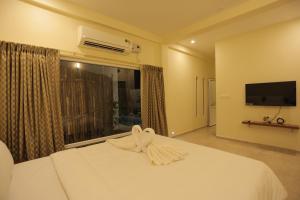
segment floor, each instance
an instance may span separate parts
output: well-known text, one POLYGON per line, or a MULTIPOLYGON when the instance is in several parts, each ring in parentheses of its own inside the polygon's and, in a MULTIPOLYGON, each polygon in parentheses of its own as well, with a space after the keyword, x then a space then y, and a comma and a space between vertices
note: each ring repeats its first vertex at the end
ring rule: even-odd
POLYGON ((226 139, 220 138, 215 136, 215 127, 208 128, 204 128, 182 135, 175 137, 185 141, 202 145, 237 154, 252 158, 263 162, 267 164, 275 173, 279 178, 283 184, 287 191, 289 196, 287 200, 300 200, 300 153, 297 152, 279 149, 248 143, 242 142, 226 139))

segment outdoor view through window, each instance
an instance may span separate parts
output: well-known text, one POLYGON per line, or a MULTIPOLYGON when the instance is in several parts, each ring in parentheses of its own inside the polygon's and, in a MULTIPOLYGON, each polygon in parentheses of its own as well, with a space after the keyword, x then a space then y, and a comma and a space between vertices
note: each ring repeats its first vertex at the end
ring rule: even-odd
POLYGON ((140 70, 122 68, 75 62, 71 61, 61 60, 61 96, 64 136, 66 144, 112 135, 129 131, 134 124, 141 124, 140 82, 140 70))

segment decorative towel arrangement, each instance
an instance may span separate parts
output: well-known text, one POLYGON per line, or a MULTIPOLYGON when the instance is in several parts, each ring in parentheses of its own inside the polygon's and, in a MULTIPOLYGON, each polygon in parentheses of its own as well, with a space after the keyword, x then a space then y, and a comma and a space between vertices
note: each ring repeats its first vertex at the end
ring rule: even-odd
POLYGON ((183 152, 170 145, 162 145, 154 143, 155 131, 151 128, 147 128, 143 130, 141 128, 138 124, 132 127, 132 134, 126 137, 115 139, 111 139, 107 140, 107 142, 118 148, 135 152, 140 153, 145 153, 149 159, 152 164, 157 165, 166 165, 171 163, 177 161, 184 159, 186 153, 183 152))

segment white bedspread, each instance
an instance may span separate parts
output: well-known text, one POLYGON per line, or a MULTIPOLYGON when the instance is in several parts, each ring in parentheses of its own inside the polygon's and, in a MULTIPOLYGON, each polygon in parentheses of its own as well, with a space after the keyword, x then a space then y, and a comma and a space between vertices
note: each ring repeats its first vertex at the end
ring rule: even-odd
POLYGON ((10 188, 10 195, 9 200, 68 200, 57 176, 56 172, 54 168, 51 159, 48 157, 38 159, 17 164, 14 166, 14 170, 12 182, 10 188))
POLYGON ((286 198, 287 194, 281 183, 271 170, 264 163, 251 159, 213 149, 180 141, 159 136, 155 137, 156 142, 175 144, 189 153, 185 160, 165 166, 157 166, 151 165, 145 155, 122 150, 114 147, 107 143, 95 145, 79 149, 74 149, 61 152, 51 155, 56 171, 69 200, 98 200, 102 199, 111 200, 198 200, 281 200, 286 198))

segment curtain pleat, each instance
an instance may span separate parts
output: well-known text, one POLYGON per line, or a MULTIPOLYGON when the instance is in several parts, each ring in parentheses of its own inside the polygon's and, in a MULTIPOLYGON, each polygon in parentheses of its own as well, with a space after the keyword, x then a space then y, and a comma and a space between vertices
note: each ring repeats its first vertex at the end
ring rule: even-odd
POLYGON ((6 143, 12 154, 16 162, 24 161, 46 156, 54 152, 62 150, 64 146, 60 100, 60 85, 59 52, 56 50, 19 44, 4 42, 0 42, 0 105, 0 139, 6 143))
POLYGON ((164 86, 163 69, 159 67, 149 66, 151 65, 146 65, 141 68, 142 80, 142 124, 143 128, 150 127, 154 129, 156 133, 167 136, 168 134, 168 129, 166 117, 165 102, 164 86))

